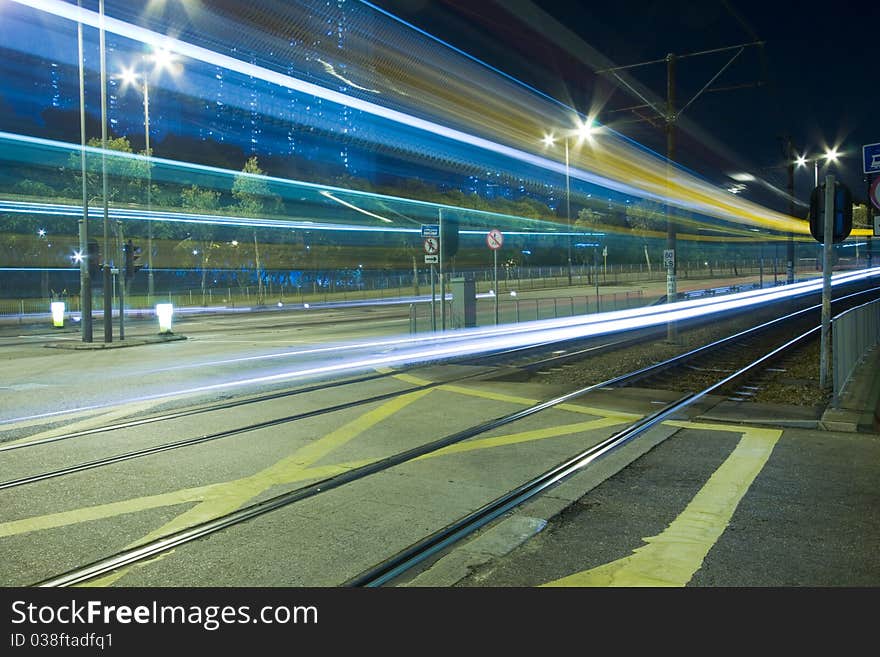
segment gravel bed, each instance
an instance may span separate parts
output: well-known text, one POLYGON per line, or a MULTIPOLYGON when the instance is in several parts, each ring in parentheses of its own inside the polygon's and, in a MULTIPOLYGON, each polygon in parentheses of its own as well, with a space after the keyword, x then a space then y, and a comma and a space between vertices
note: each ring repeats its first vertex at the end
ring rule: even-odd
MULTIPOLYGON (((679 344, 671 344, 662 339, 591 357, 587 360, 535 373, 528 382, 583 387, 648 366, 751 327, 761 320, 752 315, 747 317, 718 322, 699 328, 679 331, 679 344)), ((804 406, 826 406, 830 401, 830 393, 819 390, 819 344, 816 340, 802 346, 778 362, 771 364, 771 370, 762 374, 759 379, 748 383, 760 387, 750 401, 757 403, 780 403, 804 406)), ((703 363, 701 372, 694 371, 685 384, 675 388, 687 391, 699 391, 725 375, 723 371, 711 372, 712 365, 703 363)))

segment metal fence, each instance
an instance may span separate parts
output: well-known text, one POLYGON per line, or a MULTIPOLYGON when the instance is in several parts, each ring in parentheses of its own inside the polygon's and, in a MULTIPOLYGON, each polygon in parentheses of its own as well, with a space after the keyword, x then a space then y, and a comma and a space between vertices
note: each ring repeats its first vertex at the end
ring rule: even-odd
MULTIPOLYGON (((507 324, 557 318, 638 307, 645 305, 645 297, 641 290, 585 296, 567 296, 521 299, 498 299, 498 324, 507 324)), ((410 332, 415 333, 442 329, 444 322, 441 312, 446 312, 445 327, 449 329, 453 328, 452 303, 448 297, 444 305, 438 297, 435 304, 428 303, 410 304, 410 332)), ((487 326, 495 324, 495 298, 478 298, 476 302, 476 326, 487 326)))
POLYGON ((833 381, 833 405, 837 408, 841 396, 853 373, 868 352, 880 342, 880 301, 872 301, 841 313, 832 319, 832 359, 833 381))

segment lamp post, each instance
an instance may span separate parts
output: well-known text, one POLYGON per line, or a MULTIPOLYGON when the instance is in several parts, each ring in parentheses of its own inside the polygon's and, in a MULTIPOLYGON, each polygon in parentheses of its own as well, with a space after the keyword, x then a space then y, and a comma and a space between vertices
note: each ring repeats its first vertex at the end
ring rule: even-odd
POLYGON ((824 154, 808 158, 805 154, 796 156, 795 164, 800 168, 805 168, 808 161, 814 163, 814 186, 817 187, 819 178, 819 160, 825 160, 829 165, 836 162, 841 155, 836 148, 826 149, 824 154))
MULTIPOLYGON (((137 72, 134 67, 122 70, 121 77, 124 87, 129 85, 137 86, 138 80, 142 81, 142 88, 144 115, 145 138, 146 179, 147 228, 148 232, 147 239, 148 243, 147 264, 148 288, 148 305, 151 305, 154 294, 153 253, 152 239, 153 235, 152 219, 149 215, 151 211, 151 166, 150 123, 149 115, 150 109, 149 84, 149 75, 147 71, 137 72)), ((150 56, 142 55, 142 60, 152 59, 154 66, 153 72, 160 72, 167 68, 173 72, 171 65, 174 60, 173 55, 165 50, 157 50, 150 56)))
MULTIPOLYGON (((578 128, 563 135, 565 163, 566 218, 568 231, 567 240, 567 272, 568 286, 572 285, 572 241, 571 237, 572 227, 570 198, 570 139, 573 135, 578 137, 578 145, 585 140, 591 140, 595 130, 593 119, 589 119, 585 122, 578 121, 578 128)), ((556 141, 555 134, 551 133, 544 136, 543 141, 545 147, 553 146, 556 141)))
POLYGON ((809 157, 805 154, 796 156, 795 165, 799 168, 806 168, 807 162, 812 162, 814 170, 814 187, 818 187, 819 175, 819 164, 820 160, 825 160, 828 166, 838 161, 840 154, 835 146, 825 150, 824 154, 809 157))
POLYGON ((104 261, 102 269, 103 273, 104 343, 112 343, 112 303, 110 261, 109 213, 108 184, 106 161, 107 139, 107 100, 105 35, 104 0, 99 0, 99 33, 101 100, 101 158, 102 180, 103 228, 103 247, 104 261))
MULTIPOLYGON (((90 268, 94 265, 89 260, 89 242, 86 151, 85 106, 84 52, 83 45, 83 23, 77 20, 78 67, 81 147, 80 156, 82 187, 82 217, 79 221, 80 284, 81 324, 81 338, 83 342, 90 344, 93 340, 92 299, 92 285, 90 268)), ((81 0, 77 0, 77 6, 81 9, 81 0)))

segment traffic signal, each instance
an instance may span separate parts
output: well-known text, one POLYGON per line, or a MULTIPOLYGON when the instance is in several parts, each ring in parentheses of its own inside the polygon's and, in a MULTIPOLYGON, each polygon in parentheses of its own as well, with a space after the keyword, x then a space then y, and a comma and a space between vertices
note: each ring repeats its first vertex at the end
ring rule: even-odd
POLYGON ((459 247, 459 219, 456 217, 443 217, 441 220, 441 228, 440 232, 442 243, 442 253, 444 260, 456 255, 459 247))
POLYGON ((125 281, 131 280, 134 276, 144 265, 136 264, 140 256, 141 250, 139 246, 134 246, 131 240, 128 241, 124 247, 125 263, 125 281))
POLYGON ((101 272, 100 253, 98 242, 94 240, 88 242, 87 249, 87 262, 90 280, 96 281, 99 277, 101 272))
MULTIPOLYGON (((841 243, 850 235, 852 228, 852 195, 847 186, 835 181, 832 235, 832 244, 841 243)), ((810 199, 810 231, 815 240, 824 244, 825 210, 825 192, 826 186, 823 182, 812 191, 810 199)))

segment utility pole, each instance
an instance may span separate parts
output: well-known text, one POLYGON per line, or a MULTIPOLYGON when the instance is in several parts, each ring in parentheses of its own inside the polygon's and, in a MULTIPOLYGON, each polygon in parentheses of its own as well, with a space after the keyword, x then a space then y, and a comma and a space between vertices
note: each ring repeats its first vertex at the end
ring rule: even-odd
MULTIPOLYGON (((672 216, 672 207, 668 204, 669 195, 669 186, 672 175, 672 169, 675 156, 675 70, 676 56, 671 53, 667 55, 667 92, 666 121, 667 155, 666 174, 667 188, 666 223, 667 227, 666 244, 666 249, 672 253, 672 257, 667 260, 667 303, 671 303, 677 300, 676 263, 675 251, 676 247, 676 226, 672 216)), ((676 322, 668 322, 667 327, 667 341, 672 344, 676 343, 678 339, 676 322)))
MULTIPOLYGON (((671 188, 670 183, 673 171, 675 152, 675 130, 676 122, 694 101, 705 92, 731 90, 753 85, 739 85, 721 88, 709 88, 717 79, 737 58, 747 47, 763 45, 763 40, 748 43, 680 55, 669 53, 665 58, 595 71, 597 74, 612 73, 620 83, 642 100, 646 104, 625 108, 634 112, 639 109, 650 108, 665 122, 667 142, 667 155, 666 250, 671 252, 671 257, 665 257, 667 270, 667 302, 674 302, 677 296, 676 273, 676 225, 672 218, 672 205, 669 201, 671 188), (709 81, 689 100, 680 109, 676 110, 675 78, 677 61, 681 59, 727 51, 736 50, 733 55, 709 81), (664 62, 667 67, 667 90, 665 108, 659 107, 618 75, 617 71, 664 62)), ((667 340, 673 343, 677 341, 677 325, 670 321, 667 326, 667 340)), ((639 121, 650 120, 640 116, 639 121)))

